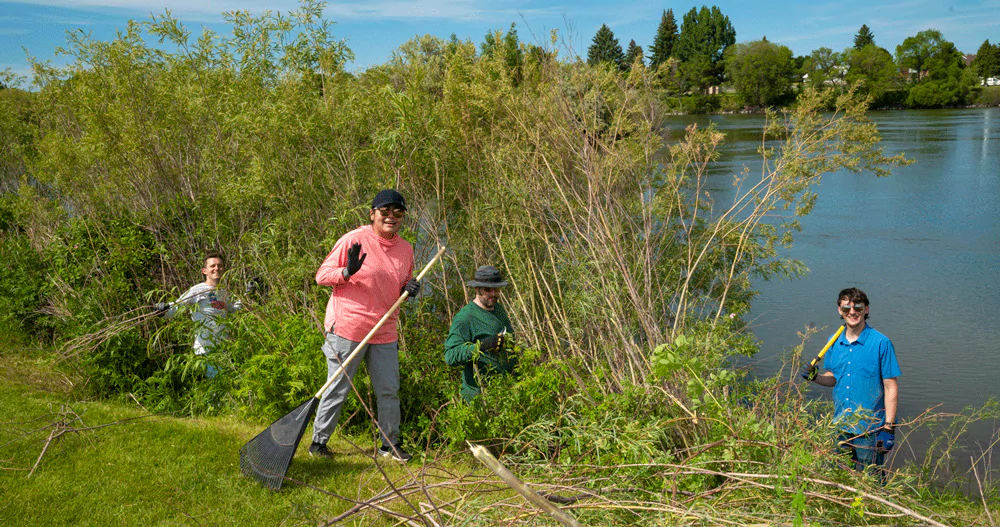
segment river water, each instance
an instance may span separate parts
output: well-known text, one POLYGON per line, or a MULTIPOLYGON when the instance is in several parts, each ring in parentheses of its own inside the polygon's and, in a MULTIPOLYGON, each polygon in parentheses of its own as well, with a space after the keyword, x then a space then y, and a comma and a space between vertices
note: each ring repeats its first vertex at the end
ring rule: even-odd
MULTIPOLYGON (((1000 397, 1000 141, 1000 108, 987 109, 875 112, 869 115, 878 124, 886 154, 904 153, 916 163, 896 170, 887 178, 847 172, 825 175, 816 190, 819 198, 811 214, 802 219, 802 232, 796 235, 794 246, 784 254, 805 262, 810 272, 801 279, 757 283, 760 292, 748 317, 762 350, 750 363, 757 374, 770 375, 779 369, 790 348, 801 341, 795 333, 811 323, 826 328, 807 344, 805 355, 812 358, 841 321, 836 310, 836 294, 845 287, 858 287, 866 292, 872 305, 869 323, 892 339, 903 374, 900 380, 900 420, 911 418, 939 403, 938 411, 955 412, 967 406, 981 406, 991 397, 1000 397)), ((679 118, 670 128, 678 129, 689 122, 713 123, 728 135, 720 163, 713 171, 714 185, 724 195, 733 174, 746 165, 759 171, 758 148, 763 116, 702 116, 679 118)), ((981 422, 964 441, 973 452, 989 443, 998 424, 981 422)), ((829 389, 811 387, 819 396, 829 397, 829 389)))

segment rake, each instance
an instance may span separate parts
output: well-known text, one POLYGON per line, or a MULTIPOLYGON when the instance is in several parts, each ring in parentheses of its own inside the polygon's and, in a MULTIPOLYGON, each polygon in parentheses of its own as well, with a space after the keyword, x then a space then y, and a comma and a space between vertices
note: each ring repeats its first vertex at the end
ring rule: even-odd
MULTIPOLYGON (((266 429, 245 444, 240 451, 240 467, 243 474, 258 481, 266 487, 276 491, 280 490, 298 445, 323 394, 340 376, 348 365, 358 356, 372 337, 408 297, 409 293, 404 291, 398 299, 358 345, 341 365, 340 369, 333 374, 313 397, 273 423, 266 429)), ((441 247, 435 256, 430 260, 417 277, 419 282, 444 252, 445 247, 441 247)))

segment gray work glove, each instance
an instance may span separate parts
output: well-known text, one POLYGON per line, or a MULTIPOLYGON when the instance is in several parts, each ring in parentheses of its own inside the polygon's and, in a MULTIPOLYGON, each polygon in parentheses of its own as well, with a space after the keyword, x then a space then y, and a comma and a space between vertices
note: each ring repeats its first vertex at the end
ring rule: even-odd
POLYGON ((811 381, 815 379, 817 375, 817 368, 810 363, 803 365, 800 374, 802 378, 808 381, 811 381))
POLYGON ((157 316, 162 316, 169 310, 170 306, 168 303, 160 302, 153 305, 157 316))

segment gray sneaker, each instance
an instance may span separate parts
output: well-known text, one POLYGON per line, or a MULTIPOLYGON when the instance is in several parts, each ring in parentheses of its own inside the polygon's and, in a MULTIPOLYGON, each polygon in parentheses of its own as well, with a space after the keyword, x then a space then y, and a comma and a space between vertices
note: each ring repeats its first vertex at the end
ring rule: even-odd
POLYGON ((327 444, 312 442, 308 450, 309 455, 313 457, 317 457, 327 459, 333 459, 333 454, 326 445, 327 444))
POLYGON ((378 454, 383 457, 390 457, 396 461, 405 463, 412 459, 412 455, 405 451, 400 444, 397 444, 392 447, 380 446, 378 450, 378 454))

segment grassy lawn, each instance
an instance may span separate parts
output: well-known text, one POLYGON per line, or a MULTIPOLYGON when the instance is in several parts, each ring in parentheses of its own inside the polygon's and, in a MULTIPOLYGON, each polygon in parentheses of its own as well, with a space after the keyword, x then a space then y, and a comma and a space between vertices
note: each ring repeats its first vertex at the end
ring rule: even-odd
MULTIPOLYGON (((309 431, 304 439, 287 475, 306 485, 288 483, 277 494, 240 475, 237 452, 245 442, 264 429, 264 425, 244 423, 230 417, 201 419, 150 415, 137 405, 69 400, 69 381, 37 360, 14 356, 0 357, 0 525, 290 525, 322 523, 352 508, 354 500, 367 500, 391 490, 370 454, 369 443, 361 438, 335 438, 329 443, 336 456, 333 462, 311 458, 306 452, 309 431), (67 427, 80 428, 116 423, 102 428, 64 434, 50 443, 33 474, 29 475, 57 422, 68 419, 67 427), (320 489, 332 489, 345 497, 337 497, 320 489), (363 446, 363 453, 351 443, 363 446)), ((378 460, 395 486, 405 488, 414 478, 427 476, 418 456, 406 466, 378 460)), ((375 513, 364 521, 368 525, 389 525, 396 523, 387 515, 375 513)), ((385 506, 404 513, 411 512, 398 498, 385 506)))

